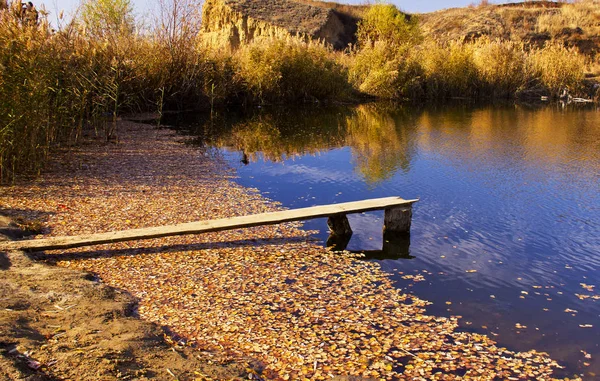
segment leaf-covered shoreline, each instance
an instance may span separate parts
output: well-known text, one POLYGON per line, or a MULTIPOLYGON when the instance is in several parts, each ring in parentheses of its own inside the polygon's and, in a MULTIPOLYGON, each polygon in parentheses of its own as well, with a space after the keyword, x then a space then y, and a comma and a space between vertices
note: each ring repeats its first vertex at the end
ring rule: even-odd
MULTIPOLYGON (((337 376, 356 376, 379 379, 530 379, 549 380, 559 365, 545 354, 535 351, 515 352, 499 347, 486 335, 458 331, 458 318, 435 317, 424 313, 427 302, 395 288, 377 264, 361 261, 347 253, 333 253, 314 243, 299 224, 283 224, 192 236, 176 237, 50 252, 43 257, 59 266, 94 272, 105 284, 128 291, 139 300, 139 317, 168 327, 176 338, 197 349, 253 358, 254 372, 265 380, 327 379, 337 376)), ((83 145, 71 153, 58 156, 46 173, 34 181, 0 189, 1 208, 9 214, 43 219, 48 233, 54 236, 97 232, 185 222, 276 210, 279 205, 260 196, 256 190, 245 189, 231 180, 234 174, 217 158, 207 156, 203 151, 183 144, 173 132, 130 122, 119 122, 119 143, 83 145)))

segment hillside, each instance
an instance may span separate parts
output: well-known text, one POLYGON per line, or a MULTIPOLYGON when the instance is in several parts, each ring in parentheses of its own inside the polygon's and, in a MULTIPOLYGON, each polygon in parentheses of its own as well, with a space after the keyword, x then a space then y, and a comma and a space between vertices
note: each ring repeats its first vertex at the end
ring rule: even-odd
MULTIPOLYGON (((478 6, 449 9, 418 15, 424 37, 443 42, 451 40, 472 41, 482 37, 516 40, 535 47, 541 47, 547 42, 558 41, 594 58, 599 53, 600 41, 600 0, 584 0, 573 4, 559 2, 543 1, 478 6)), ((339 50, 354 42, 357 24, 366 7, 311 0, 207 0, 204 7, 204 33, 212 34, 214 40, 228 41, 233 46, 250 41, 255 37, 286 34, 324 40, 339 50)))
POLYGON ((484 36, 495 38, 522 41, 528 45, 539 47, 550 41, 557 41, 571 47, 576 47, 580 52, 594 57, 599 53, 600 41, 600 0, 588 0, 572 4, 544 1, 448 9, 431 13, 419 15, 424 35, 439 41, 459 40, 471 41, 484 36))
POLYGON ((323 6, 327 3, 304 2, 288 0, 207 0, 204 5, 203 12, 202 34, 204 39, 209 41, 213 45, 227 45, 235 49, 241 44, 245 44, 255 39, 263 37, 275 37, 296 36, 304 38, 323 41, 338 49, 342 49, 354 42, 358 18, 351 14, 336 9, 335 4, 331 6, 323 6))

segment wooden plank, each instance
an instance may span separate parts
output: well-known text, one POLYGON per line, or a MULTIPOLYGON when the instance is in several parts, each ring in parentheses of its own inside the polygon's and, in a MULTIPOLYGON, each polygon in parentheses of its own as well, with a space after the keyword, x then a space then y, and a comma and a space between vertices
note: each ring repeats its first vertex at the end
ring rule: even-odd
POLYGON ((383 209, 396 206, 411 205, 419 200, 405 200, 399 197, 383 198, 303 208, 236 217, 187 223, 158 227, 143 228, 121 231, 75 236, 57 237, 35 240, 27 240, 10 242, 0 245, 0 250, 25 250, 34 251, 62 249, 142 239, 161 238, 161 237, 212 232, 294 221, 323 217, 339 214, 357 213, 383 209))

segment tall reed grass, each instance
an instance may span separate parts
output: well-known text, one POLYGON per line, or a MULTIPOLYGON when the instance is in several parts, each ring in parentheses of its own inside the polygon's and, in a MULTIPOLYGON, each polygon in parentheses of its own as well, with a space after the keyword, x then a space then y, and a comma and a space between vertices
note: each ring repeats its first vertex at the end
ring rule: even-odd
POLYGON ((473 97, 476 93, 478 86, 477 68, 474 62, 474 51, 475 46, 471 44, 464 44, 454 41, 445 46, 431 41, 419 47, 418 53, 424 72, 424 85, 427 96, 433 98, 460 97, 473 97))
POLYGON ((66 54, 61 45, 60 36, 51 35, 45 27, 31 27, 23 24, 11 14, 7 12, 0 12, 0 79, 0 154, 0 180, 12 179, 17 174, 27 170, 38 171, 40 162, 45 158, 52 143, 59 137, 70 139, 76 133, 78 126, 77 116, 80 112, 81 102, 77 99, 77 95, 68 84, 73 80, 68 68, 62 61, 66 54))
POLYGON ((563 89, 567 89, 570 93, 575 94, 581 89, 586 67, 586 61, 584 57, 573 49, 568 49, 561 45, 556 44, 552 44, 543 49, 532 51, 528 57, 528 63, 532 71, 533 76, 538 79, 545 88, 554 96, 558 95, 563 89))

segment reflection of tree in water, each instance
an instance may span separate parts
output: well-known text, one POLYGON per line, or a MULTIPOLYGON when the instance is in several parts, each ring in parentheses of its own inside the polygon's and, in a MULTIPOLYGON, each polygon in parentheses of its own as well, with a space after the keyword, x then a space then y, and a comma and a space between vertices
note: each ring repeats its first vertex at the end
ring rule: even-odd
POLYGON ((409 114, 397 106, 390 108, 379 105, 371 104, 357 106, 355 113, 347 118, 347 131, 346 144, 352 147, 353 153, 353 159, 358 170, 365 178, 368 183, 376 183, 388 179, 399 169, 407 173, 410 168, 410 162, 413 151, 411 133, 414 129, 414 124, 409 114))
POLYGON ((218 122, 218 130, 211 128, 210 137, 211 143, 219 147, 229 147, 241 152, 244 163, 255 162, 260 154, 266 159, 275 162, 307 154, 315 155, 328 149, 350 146, 353 154, 353 160, 358 172, 370 183, 376 183, 391 177, 399 169, 405 172, 409 171, 411 156, 414 149, 412 144, 415 130, 415 117, 406 109, 390 106, 370 104, 353 107, 319 107, 301 108, 296 110, 282 109, 262 110, 253 115, 231 121, 218 122))
POLYGON ((222 147, 230 147, 242 152, 245 158, 251 162, 255 162, 260 152, 266 160, 277 162, 296 156, 311 154, 315 155, 326 150, 343 145, 345 130, 345 119, 349 109, 345 108, 312 108, 297 110, 274 110, 260 113, 233 124, 228 131, 223 131, 215 140, 216 145, 222 147))
MULTIPOLYGON (((584 108, 579 109, 563 110, 553 107, 533 109, 512 105, 490 107, 484 104, 480 107, 464 106, 445 107, 438 110, 429 109, 419 114, 417 122, 419 132, 417 144, 420 152, 433 152, 444 157, 449 162, 457 163, 473 171, 481 171, 483 165, 491 171, 498 168, 535 169, 532 174, 547 172, 550 168, 565 167, 569 163, 577 163, 577 174, 585 178, 591 174, 598 173, 600 131, 597 113, 584 108)), ((513 172, 497 172, 494 179, 503 173, 513 177, 513 172)), ((574 176, 574 171, 564 171, 564 176, 574 176)), ((557 175, 562 173, 551 170, 557 175)))
POLYGON ((266 158, 276 162, 281 160, 288 153, 283 144, 280 131, 271 122, 260 120, 250 121, 238 124, 233 128, 231 135, 228 139, 228 145, 232 146, 237 150, 242 151, 247 162, 253 162, 257 160, 256 156, 258 152, 263 152, 266 158))

